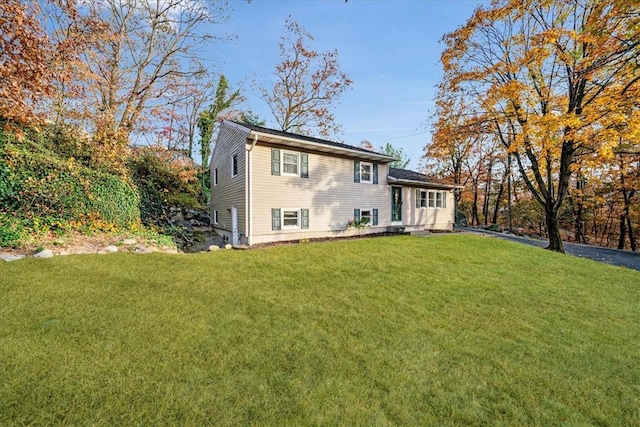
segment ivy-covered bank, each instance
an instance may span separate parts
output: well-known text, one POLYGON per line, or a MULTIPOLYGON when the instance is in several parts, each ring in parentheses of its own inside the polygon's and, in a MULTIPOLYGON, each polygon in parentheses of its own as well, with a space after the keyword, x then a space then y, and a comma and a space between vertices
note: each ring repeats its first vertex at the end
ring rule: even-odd
POLYGON ((0 129, 0 246, 17 247, 54 236, 61 237, 72 231, 85 234, 126 232, 181 232, 168 222, 166 213, 171 209, 204 209, 204 194, 198 178, 199 171, 193 167, 176 167, 164 158, 162 151, 147 148, 131 152, 119 172, 93 164, 89 144, 75 136, 45 126, 40 132, 27 131, 18 135, 0 129))

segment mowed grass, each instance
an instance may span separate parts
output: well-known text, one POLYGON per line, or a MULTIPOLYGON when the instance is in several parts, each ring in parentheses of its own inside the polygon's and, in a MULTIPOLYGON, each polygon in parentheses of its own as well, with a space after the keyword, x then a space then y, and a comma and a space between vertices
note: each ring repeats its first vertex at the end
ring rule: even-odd
POLYGON ((640 425, 640 273, 491 238, 462 235, 440 235, 427 238, 399 237, 293 245, 258 250, 186 255, 82 255, 0 264, 0 425, 466 425, 640 425))

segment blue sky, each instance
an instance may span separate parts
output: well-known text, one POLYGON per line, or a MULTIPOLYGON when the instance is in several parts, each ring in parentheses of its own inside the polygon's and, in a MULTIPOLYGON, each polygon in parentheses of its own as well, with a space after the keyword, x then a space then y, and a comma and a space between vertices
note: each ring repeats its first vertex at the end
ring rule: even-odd
POLYGON ((402 149, 411 159, 410 168, 418 169, 424 146, 430 141, 430 128, 428 119, 432 112, 435 85, 441 77, 440 54, 443 47, 439 41, 442 35, 464 24, 481 0, 350 0, 346 3, 342 0, 254 0, 250 2, 230 0, 231 11, 228 22, 216 28, 235 36, 235 40, 226 44, 218 44, 210 56, 216 65, 216 71, 224 73, 234 86, 242 85, 247 100, 242 107, 249 108, 267 121, 267 127, 276 127, 275 122, 268 107, 251 88, 252 81, 267 85, 272 82, 275 65, 280 59, 278 46, 284 31, 284 21, 290 16, 312 34, 315 40, 311 46, 319 51, 338 50, 341 69, 355 82, 342 97, 334 110, 336 119, 343 127, 341 138, 345 143, 356 145, 366 139, 377 148, 388 142, 402 149))

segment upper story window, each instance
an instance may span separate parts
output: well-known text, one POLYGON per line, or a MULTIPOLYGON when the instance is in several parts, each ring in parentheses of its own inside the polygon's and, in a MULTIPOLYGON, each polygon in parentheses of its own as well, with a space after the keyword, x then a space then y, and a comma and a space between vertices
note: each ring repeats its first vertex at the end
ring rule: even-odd
POLYGON ((356 160, 354 162, 354 182, 359 183, 367 183, 378 184, 378 165, 374 163, 367 162, 363 162, 356 160))
POLYGON ((299 163, 300 155, 296 152, 282 151, 282 175, 299 176, 299 163))
POLYGON ((231 164, 231 173, 232 177, 234 177, 238 175, 238 158, 237 154, 233 154, 231 164))
POLYGON ((360 182, 367 183, 371 183, 372 181, 372 172, 373 166, 371 163, 361 162, 360 165, 360 182))
POLYGON ((309 178, 309 157, 307 153, 284 150, 277 148, 271 148, 271 175, 281 176, 294 176, 304 178, 309 178))

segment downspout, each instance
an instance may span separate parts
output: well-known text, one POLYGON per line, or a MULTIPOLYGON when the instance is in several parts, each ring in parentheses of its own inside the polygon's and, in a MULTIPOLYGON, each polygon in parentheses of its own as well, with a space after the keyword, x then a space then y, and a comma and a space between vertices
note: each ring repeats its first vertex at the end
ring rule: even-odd
POLYGON ((247 243, 250 247, 253 242, 252 233, 253 225, 252 202, 252 195, 251 193, 253 185, 252 180, 252 158, 251 153, 258 140, 258 134, 253 134, 253 141, 251 145, 246 151, 246 160, 245 164, 247 169, 247 178, 245 182, 245 199, 246 213, 245 224, 247 239, 247 243))

